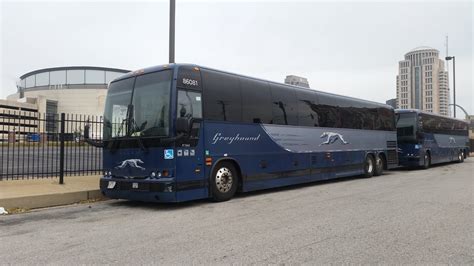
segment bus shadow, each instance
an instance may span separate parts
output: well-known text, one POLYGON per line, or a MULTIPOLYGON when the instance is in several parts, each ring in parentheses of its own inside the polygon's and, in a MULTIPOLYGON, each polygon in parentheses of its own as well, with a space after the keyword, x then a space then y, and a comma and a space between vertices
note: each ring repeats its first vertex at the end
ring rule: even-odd
POLYGON ((443 163, 438 163, 430 166, 430 168, 426 169, 425 169, 420 166, 400 167, 393 170, 406 172, 409 171, 422 171, 426 170, 435 169, 447 166, 451 166, 452 165, 454 166, 461 163, 455 162, 447 162, 443 163))
MULTIPOLYGON (((249 197, 253 197, 266 194, 271 194, 286 191, 297 190, 305 187, 322 186, 320 185, 332 184, 356 180, 369 180, 373 178, 381 178, 396 174, 387 170, 381 176, 375 176, 371 178, 365 178, 362 176, 355 176, 343 177, 325 180, 312 181, 312 182, 297 184, 279 187, 247 192, 237 192, 234 198, 239 199, 243 199, 249 197)), ((212 199, 206 198, 207 199, 202 199, 184 202, 172 203, 147 202, 124 200, 113 200, 110 205, 118 207, 124 207, 138 209, 158 211, 172 211, 198 207, 209 204, 217 204, 212 199)))
POLYGON ((183 202, 173 202, 169 203, 157 202, 144 202, 140 201, 122 200, 115 200, 110 204, 114 207, 124 207, 128 208, 148 210, 161 211, 171 211, 184 209, 189 208, 197 207, 207 203, 213 203, 208 199, 201 199, 197 200, 183 202))
POLYGON ((375 178, 383 178, 396 173, 386 171, 380 176, 375 176, 370 178, 366 178, 360 175, 358 176, 353 176, 343 177, 325 180, 311 181, 312 182, 291 185, 273 188, 264 189, 255 191, 245 192, 240 192, 234 197, 239 198, 251 197, 265 194, 278 193, 278 192, 294 190, 300 189, 306 187, 322 186, 322 185, 339 183, 357 180, 369 180, 375 178))

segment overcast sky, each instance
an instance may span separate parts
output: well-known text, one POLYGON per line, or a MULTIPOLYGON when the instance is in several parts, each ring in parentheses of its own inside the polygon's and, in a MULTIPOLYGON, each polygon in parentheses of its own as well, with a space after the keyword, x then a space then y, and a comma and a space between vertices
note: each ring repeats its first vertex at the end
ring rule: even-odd
MULTIPOLYGON (((381 102, 396 96, 396 76, 398 72, 398 61, 402 60, 405 53, 418 46, 429 46, 440 50, 442 58, 446 55, 445 36, 449 34, 449 53, 456 56, 456 68, 457 102, 473 114, 473 19, 474 7, 472 1, 420 2, 299 2, 289 1, 269 2, 253 1, 237 2, 221 1, 201 2, 177 0, 176 31, 176 61, 198 64, 265 79, 282 82, 287 74, 292 74, 308 77, 311 88, 381 102)), ((16 91, 15 83, 19 76, 35 69, 62 66, 85 65, 123 68, 132 70, 168 62, 168 1, 107 1, 99 2, 81 1, 25 2, 27 1, 0 1, 1 16, 0 67, 1 90, 0 99, 16 91)))

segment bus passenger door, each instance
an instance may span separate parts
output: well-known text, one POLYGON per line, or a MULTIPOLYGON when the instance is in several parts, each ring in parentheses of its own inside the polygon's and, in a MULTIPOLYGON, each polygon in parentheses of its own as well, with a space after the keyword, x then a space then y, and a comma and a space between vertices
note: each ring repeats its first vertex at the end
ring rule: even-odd
POLYGON ((190 90, 178 89, 177 99, 177 118, 192 118, 192 128, 188 135, 176 141, 176 175, 177 179, 176 188, 178 201, 182 201, 207 197, 207 186, 204 176, 204 157, 202 131, 202 115, 201 92, 190 90))

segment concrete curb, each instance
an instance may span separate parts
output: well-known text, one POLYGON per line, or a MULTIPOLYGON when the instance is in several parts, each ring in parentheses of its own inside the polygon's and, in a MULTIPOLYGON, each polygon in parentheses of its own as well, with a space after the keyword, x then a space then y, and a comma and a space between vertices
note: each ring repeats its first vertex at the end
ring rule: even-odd
POLYGON ((12 209, 17 208, 30 209, 50 207, 78 203, 82 201, 97 199, 106 199, 100 192, 100 190, 89 190, 83 191, 51 194, 30 196, 18 197, 14 198, 2 199, 1 205, 6 209, 12 209))
POLYGON ((100 175, 93 175, 89 176, 70 176, 66 178, 65 183, 60 185, 57 179, 36 179, 14 180, 0 181, 0 207, 7 209, 29 209, 50 207, 71 204, 79 202, 104 198, 100 192, 99 187, 99 183, 100 175))

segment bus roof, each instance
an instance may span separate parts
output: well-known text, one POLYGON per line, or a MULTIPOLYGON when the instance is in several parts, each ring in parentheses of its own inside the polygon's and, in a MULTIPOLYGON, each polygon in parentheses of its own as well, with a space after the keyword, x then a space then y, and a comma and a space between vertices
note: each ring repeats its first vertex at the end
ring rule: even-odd
POLYGON ((113 82, 135 76, 163 70, 166 69, 173 69, 186 66, 189 67, 197 67, 201 69, 205 69, 236 76, 243 77, 256 80, 285 86, 294 88, 300 90, 315 92, 353 101, 357 101, 363 103, 369 103, 375 106, 382 107, 388 109, 394 109, 391 106, 386 104, 363 99, 356 98, 332 93, 298 86, 267 80, 244 75, 211 68, 194 64, 186 63, 172 63, 174 64, 169 64, 153 66, 138 70, 127 73, 117 78, 112 81, 113 82))
POLYGON ((454 120, 467 123, 467 121, 465 120, 452 117, 450 117, 438 114, 425 111, 418 109, 395 109, 395 112, 398 113, 411 113, 424 114, 434 116, 441 118, 454 120))

